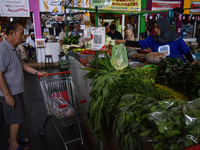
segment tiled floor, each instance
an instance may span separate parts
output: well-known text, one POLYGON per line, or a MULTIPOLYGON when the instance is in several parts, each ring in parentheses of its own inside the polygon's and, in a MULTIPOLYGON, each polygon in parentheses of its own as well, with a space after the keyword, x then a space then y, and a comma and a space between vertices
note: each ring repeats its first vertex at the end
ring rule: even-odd
MULTIPOLYGON (((25 116, 25 120, 23 124, 21 124, 20 130, 19 132, 20 136, 25 136, 30 138, 30 142, 26 145, 30 147, 30 150, 65 150, 64 143, 63 145, 62 141, 56 131, 56 130, 50 120, 49 121, 46 126, 45 132, 45 136, 41 136, 37 133, 41 128, 47 116, 45 107, 44 105, 42 92, 40 88, 39 80, 33 75, 26 73, 25 74, 25 89, 26 89, 24 93, 25 105, 25 110, 26 114, 25 116)), ((79 141, 74 142, 67 145, 69 150, 95 150, 96 146, 94 141, 91 135, 90 129, 88 127, 86 121, 82 121, 81 125, 83 136, 84 145, 81 145, 81 142, 79 141)), ((2 109, 1 107, 0 110, 0 150, 7 150, 8 144, 7 144, 9 132, 8 127, 4 122, 3 118, 2 109)), ((59 122, 55 125, 58 127, 62 134, 65 140, 68 140, 79 134, 77 126, 75 125, 69 127, 65 126, 65 127, 61 126, 59 122)), ((58 72, 58 69, 45 69, 46 72, 50 73, 54 72, 58 72)))

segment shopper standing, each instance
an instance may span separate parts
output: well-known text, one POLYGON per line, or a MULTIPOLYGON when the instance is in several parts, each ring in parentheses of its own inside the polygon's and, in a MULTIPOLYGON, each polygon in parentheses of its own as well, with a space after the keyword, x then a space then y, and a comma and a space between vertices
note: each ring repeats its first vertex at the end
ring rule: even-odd
POLYGON ((63 52, 62 47, 64 38, 66 38, 65 25, 62 26, 63 30, 59 33, 59 51, 62 56, 63 54, 63 52))
POLYGON ((74 28, 71 35, 74 36, 80 36, 79 32, 80 30, 80 24, 78 23, 74 23, 74 28))
POLYGON ((23 98, 24 84, 24 79, 23 70, 24 70, 32 74, 38 74, 44 76, 48 75, 47 74, 46 72, 39 72, 36 70, 32 68, 25 63, 23 61, 20 55, 16 50, 17 45, 19 45, 24 37, 24 31, 23 27, 20 23, 16 22, 12 22, 7 25, 6 36, 6 37, 0 45, 0 103, 2 103, 5 122, 10 125, 9 126, 10 133, 9 140, 9 149, 12 150, 25 150, 29 149, 29 147, 25 147, 21 145, 19 144, 21 144, 28 141, 28 138, 24 138, 24 140, 19 142, 18 136, 18 132, 20 124, 24 121, 24 108, 23 104, 24 102, 23 98))

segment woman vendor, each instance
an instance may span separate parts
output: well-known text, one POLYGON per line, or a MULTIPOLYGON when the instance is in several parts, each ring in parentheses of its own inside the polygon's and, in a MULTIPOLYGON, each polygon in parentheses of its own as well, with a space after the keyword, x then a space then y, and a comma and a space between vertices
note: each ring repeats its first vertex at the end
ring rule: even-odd
POLYGON ((149 36, 145 39, 137 42, 137 41, 117 40, 116 39, 116 44, 118 44, 122 42, 127 46, 136 47, 141 47, 142 49, 146 49, 147 47, 151 48, 152 52, 158 52, 163 53, 168 57, 174 58, 181 57, 181 59, 185 62, 186 62, 185 58, 182 56, 184 55, 188 61, 194 63, 194 60, 190 52, 190 50, 189 48, 180 36, 179 34, 173 31, 169 22, 166 18, 163 17, 156 20, 156 23, 154 23, 154 26, 156 34, 151 36, 149 36))

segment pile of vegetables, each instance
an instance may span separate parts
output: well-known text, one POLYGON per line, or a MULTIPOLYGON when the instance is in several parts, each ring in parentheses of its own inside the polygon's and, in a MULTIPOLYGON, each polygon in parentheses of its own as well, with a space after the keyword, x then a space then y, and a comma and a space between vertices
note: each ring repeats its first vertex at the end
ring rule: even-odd
POLYGON ((61 71, 67 71, 69 67, 69 62, 68 57, 66 57, 65 55, 59 59, 58 62, 59 66, 61 71))
POLYGON ((156 82, 164 85, 168 85, 170 87, 175 90, 183 93, 190 97, 192 99, 200 97, 199 93, 200 85, 200 68, 199 64, 195 63, 197 64, 193 65, 189 63, 184 63, 181 59, 181 58, 174 59, 172 58, 166 58, 168 59, 164 59, 158 64, 158 68, 156 82))
POLYGON ((74 36, 70 35, 70 36, 63 39, 63 44, 69 45, 73 45, 71 44, 76 45, 78 44, 78 40, 80 37, 78 36, 74 36))
MULTIPOLYGON (((172 61, 169 57, 161 61, 158 66, 154 65, 149 65, 142 67, 133 69, 129 67, 117 71, 111 64, 109 58, 105 57, 100 59, 98 65, 98 74, 96 74, 96 62, 92 62, 89 64, 95 68, 83 68, 89 71, 84 78, 92 78, 93 82, 91 83, 92 89, 90 93, 91 98, 90 101, 88 117, 93 130, 93 133, 96 139, 102 141, 106 145, 106 134, 111 130, 115 134, 120 146, 121 150, 129 150, 131 149, 142 150, 142 138, 147 137, 150 139, 155 150, 180 150, 198 143, 200 138, 200 99, 190 99, 193 101, 180 100, 181 96, 177 97, 173 95, 178 93, 164 88, 155 83, 163 84, 171 82, 169 81, 173 76, 173 74, 178 75, 178 71, 169 71, 169 68, 177 68, 177 64, 180 69, 179 71, 184 71, 180 68, 186 68, 187 75, 183 76, 180 80, 187 80, 189 75, 189 69, 193 77, 192 81, 195 85, 186 89, 198 94, 200 74, 198 70, 198 65, 190 66, 179 61, 179 59, 173 60, 177 62, 167 68, 165 62, 172 61)), ((178 83, 177 86, 186 86, 187 82, 186 81, 182 84, 178 83)), ((176 85, 174 84, 166 84, 169 85, 176 85)))
POLYGON ((74 52, 76 53, 81 52, 87 49, 79 48, 74 48, 73 51, 74 52))

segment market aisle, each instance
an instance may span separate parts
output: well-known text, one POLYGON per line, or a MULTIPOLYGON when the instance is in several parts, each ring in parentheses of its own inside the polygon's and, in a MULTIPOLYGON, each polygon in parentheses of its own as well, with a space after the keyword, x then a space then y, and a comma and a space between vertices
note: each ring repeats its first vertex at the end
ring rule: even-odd
MULTIPOLYGON (((39 136, 38 132, 41 128, 46 118, 46 112, 43 100, 43 97, 39 82, 37 78, 33 75, 26 73, 25 74, 25 89, 26 89, 24 93, 25 105, 25 110, 26 114, 25 117, 25 121, 22 125, 19 132, 21 137, 22 136, 26 136, 30 138, 30 142, 26 145, 30 147, 30 150, 65 150, 64 144, 62 142, 50 120, 47 124, 45 132, 45 136, 41 137, 39 136)), ((95 150, 96 147, 90 133, 88 128, 85 126, 85 122, 81 122, 82 131, 83 135, 84 145, 82 146, 80 141, 75 142, 68 145, 69 150, 95 150)), ((7 150, 8 132, 9 132, 8 128, 9 127, 5 125, 2 114, 2 110, 0 107, 0 150, 7 150)), ((64 127, 59 125, 61 124, 57 124, 57 126, 62 132, 63 137, 67 140, 76 135, 79 133, 76 125, 71 127, 64 127)), ((45 71, 49 73, 56 72, 60 71, 57 69, 46 69, 45 71)))

